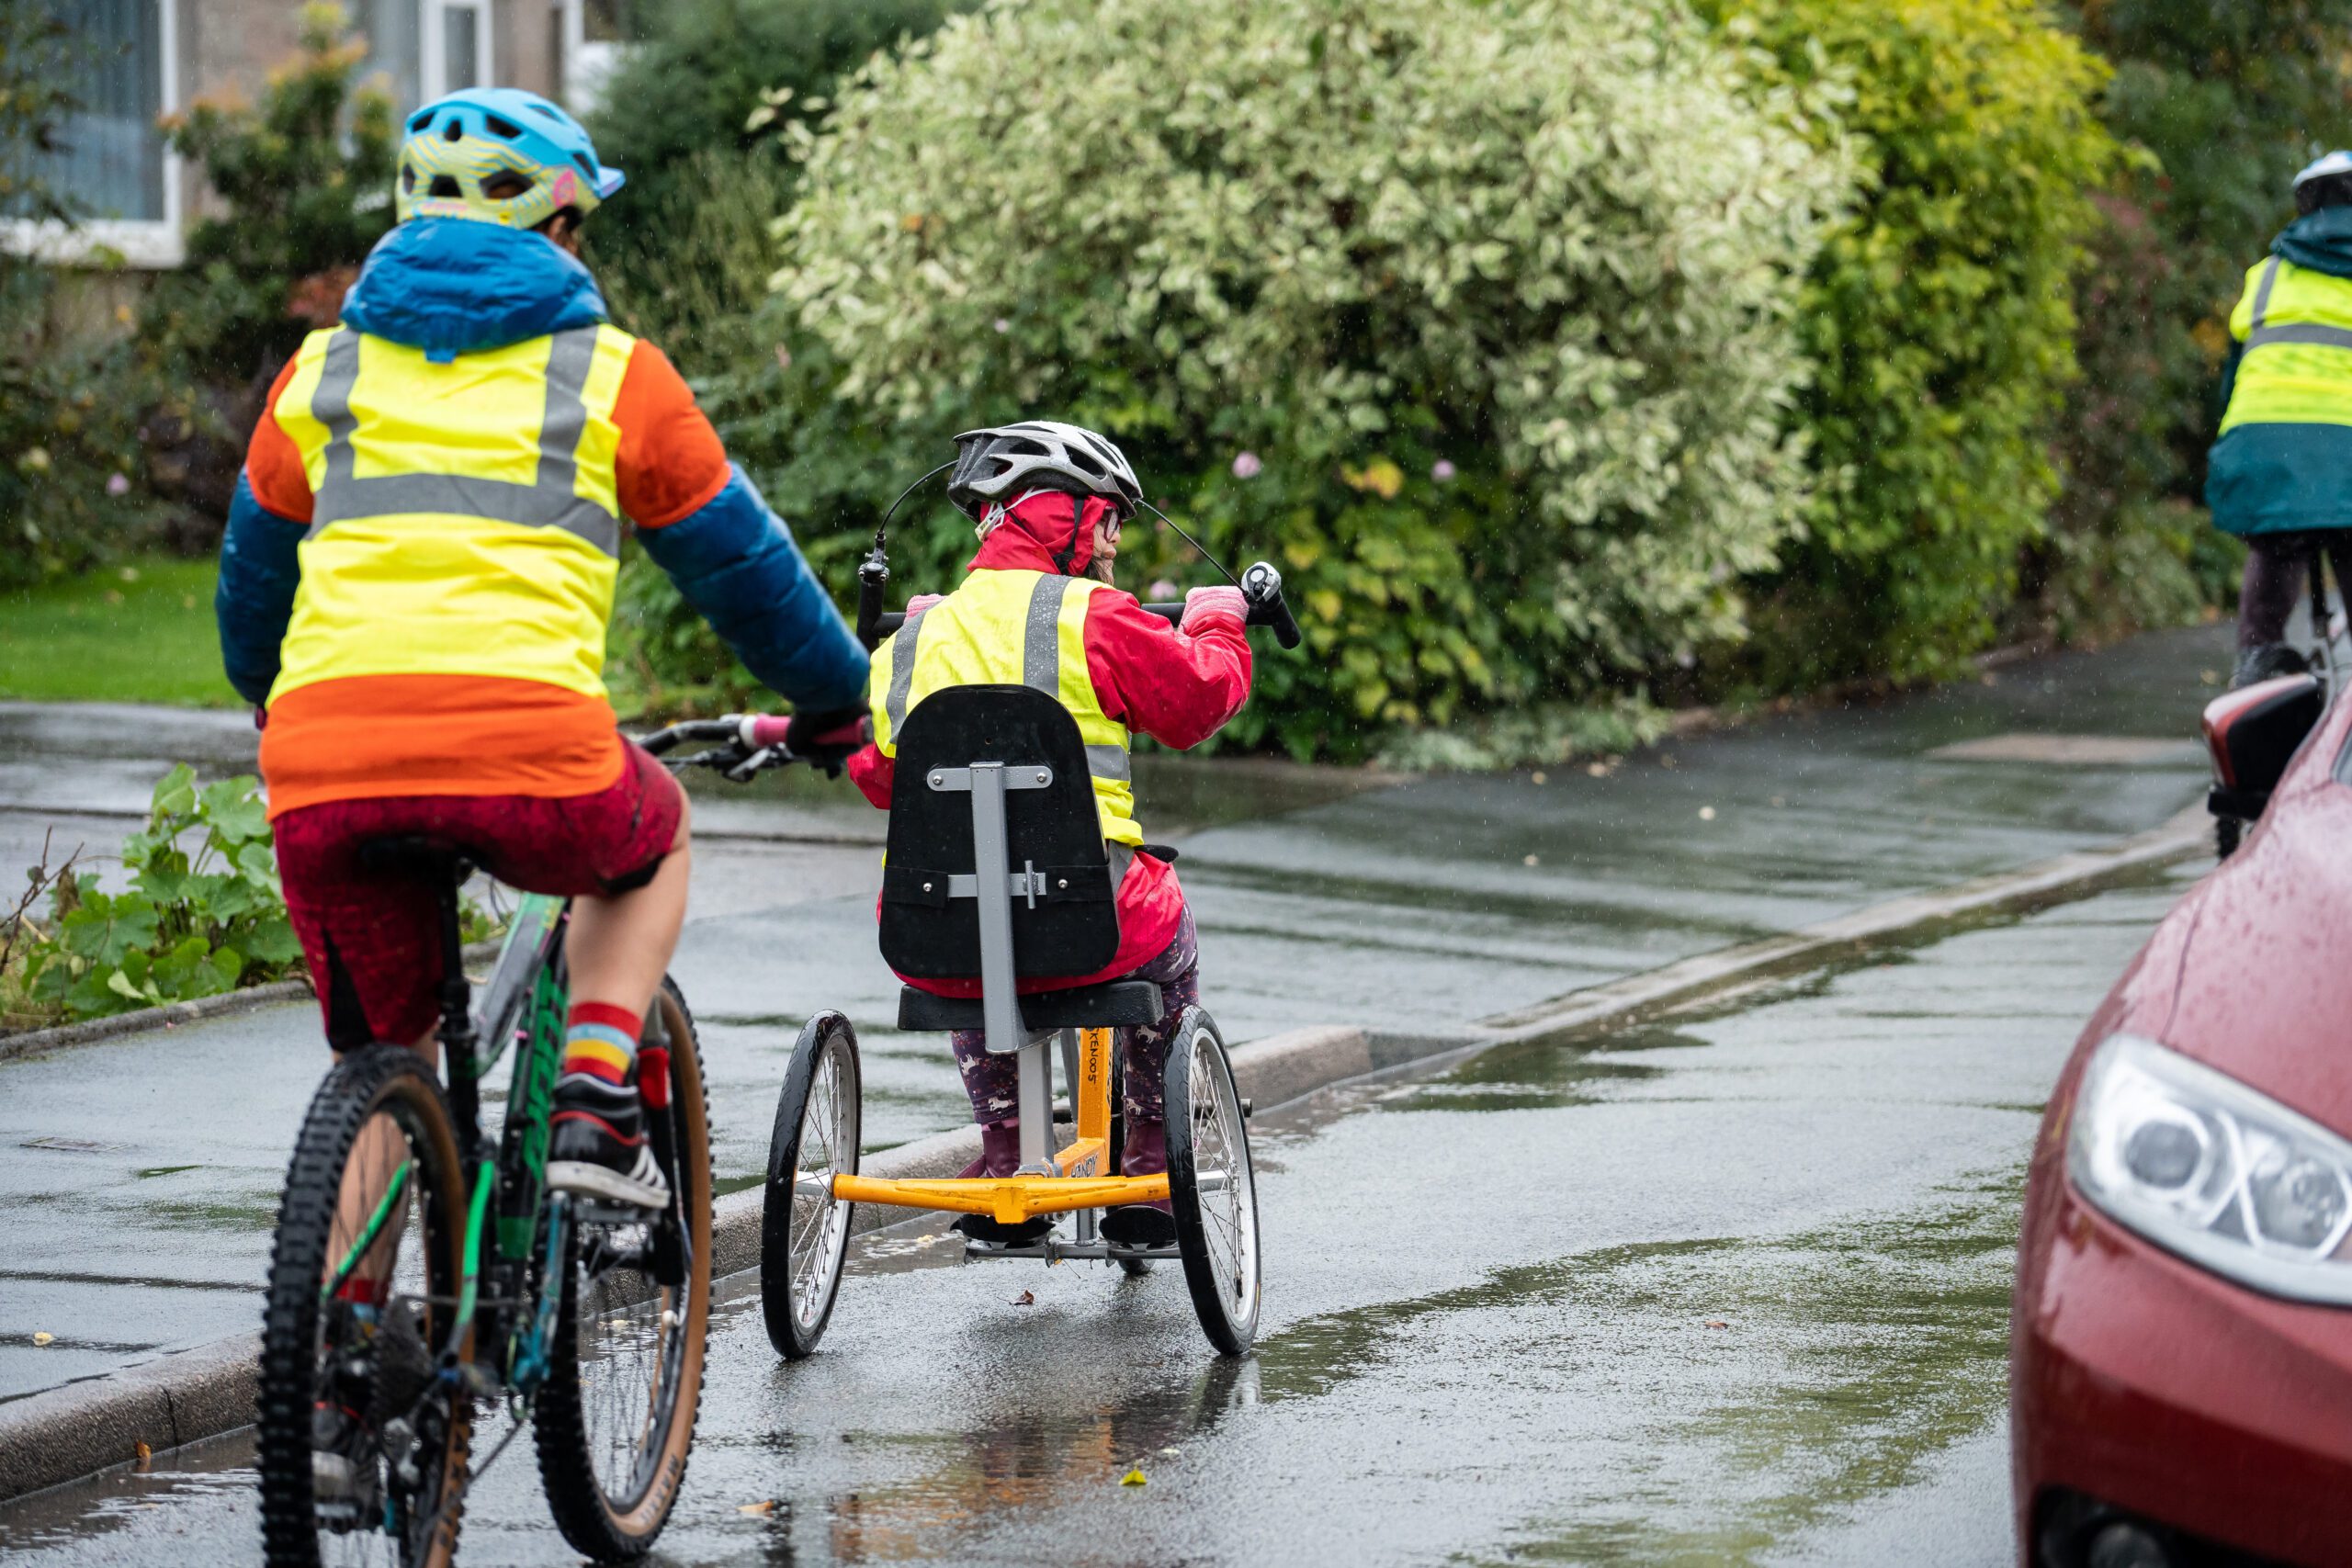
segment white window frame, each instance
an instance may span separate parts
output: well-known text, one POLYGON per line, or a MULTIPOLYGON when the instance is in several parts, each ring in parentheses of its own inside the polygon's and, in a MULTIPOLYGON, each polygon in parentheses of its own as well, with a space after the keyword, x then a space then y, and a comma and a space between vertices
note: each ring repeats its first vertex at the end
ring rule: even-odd
MULTIPOLYGON (((71 224, 55 220, 0 220, 0 249, 51 265, 104 265, 118 258, 131 267, 151 270, 175 268, 185 261, 183 159, 166 141, 162 170, 164 215, 161 220, 92 220, 71 224)), ((171 115, 179 109, 179 17, 181 0, 157 0, 161 113, 171 115)))
POLYGON ((562 38, 556 96, 577 117, 584 117, 599 104, 605 82, 630 45, 625 43, 590 40, 586 35, 584 0, 552 0, 553 7, 561 17, 562 38))
POLYGON ((496 26, 492 0, 421 0, 424 7, 419 79, 420 103, 430 103, 454 90, 448 81, 447 14, 452 7, 469 8, 475 12, 477 53, 480 85, 493 85, 499 80, 495 49, 496 26))

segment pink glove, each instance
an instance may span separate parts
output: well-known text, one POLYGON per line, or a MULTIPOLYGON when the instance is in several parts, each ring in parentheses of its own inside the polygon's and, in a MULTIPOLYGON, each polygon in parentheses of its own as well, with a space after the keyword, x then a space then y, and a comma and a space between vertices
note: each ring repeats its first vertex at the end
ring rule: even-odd
POLYGON ((925 610, 940 602, 945 595, 934 594, 917 595, 910 600, 904 613, 908 620, 911 620, 925 610))
POLYGON ((1186 635, 1195 635, 1213 620, 1229 617, 1239 629, 1247 626, 1247 603, 1240 589, 1230 586, 1194 587, 1186 593, 1184 610, 1178 628, 1186 635))

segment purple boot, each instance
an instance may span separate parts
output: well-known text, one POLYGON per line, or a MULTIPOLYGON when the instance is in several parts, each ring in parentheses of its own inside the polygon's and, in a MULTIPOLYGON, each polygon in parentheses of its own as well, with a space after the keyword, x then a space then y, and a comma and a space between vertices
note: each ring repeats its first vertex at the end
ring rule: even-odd
POLYGON ((1019 1131, 1016 1118, 979 1124, 983 1154, 958 1173, 958 1179, 971 1179, 984 1177, 1001 1179, 1015 1175, 1019 1163, 1019 1131))
MULTIPOLYGON (((1146 1204, 1125 1205, 1108 1210, 1100 1224, 1100 1235, 1117 1246, 1135 1247, 1170 1246, 1177 1240, 1170 1203, 1163 1200, 1146 1204)), ((1168 1168, 1165 1122, 1132 1120, 1127 1122, 1122 1163, 1122 1174, 1130 1177, 1163 1174, 1168 1168)))
MULTIPOLYGON (((981 1123, 982 1156, 960 1171, 958 1179, 1007 1178, 1016 1174, 1020 1162, 1020 1140, 1017 1118, 981 1123)), ((1008 1247, 1030 1246, 1043 1239, 1052 1227, 1051 1217, 1041 1216, 1009 1226, 988 1215, 967 1213, 959 1217, 951 1227, 973 1240, 1008 1247)))

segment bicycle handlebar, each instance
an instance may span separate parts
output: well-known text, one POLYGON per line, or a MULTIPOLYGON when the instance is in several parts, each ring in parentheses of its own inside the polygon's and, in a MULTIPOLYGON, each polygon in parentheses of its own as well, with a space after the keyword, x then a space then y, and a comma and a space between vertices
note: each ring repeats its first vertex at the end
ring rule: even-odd
POLYGON ((814 745, 813 755, 794 751, 790 745, 793 715, 737 714, 717 718, 682 721, 635 739, 637 744, 657 758, 689 741, 716 742, 709 750, 677 759, 673 767, 705 767, 720 772, 732 782, 745 783, 761 772, 803 762, 823 767, 837 777, 842 761, 865 741, 863 716, 825 734, 803 739, 803 745, 814 745))
MULTIPOLYGON (((1244 572, 1240 585, 1247 604, 1245 625, 1272 629, 1280 646, 1288 650, 1298 647, 1303 637, 1283 595, 1280 572, 1269 563, 1260 560, 1244 572)), ((900 630, 907 619, 903 612, 879 611, 865 612, 862 605, 861 623, 870 626, 876 642, 900 630)), ((1141 610, 1174 624, 1181 622, 1186 606, 1182 602, 1141 603, 1141 610)))

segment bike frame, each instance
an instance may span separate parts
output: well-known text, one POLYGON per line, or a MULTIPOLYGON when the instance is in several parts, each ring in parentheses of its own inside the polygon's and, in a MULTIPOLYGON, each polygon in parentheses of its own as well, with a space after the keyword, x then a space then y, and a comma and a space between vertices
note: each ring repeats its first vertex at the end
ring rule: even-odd
MULTIPOLYGON (((571 1215, 568 1201, 547 1201, 545 1178, 553 1089, 560 1066, 568 991, 560 960, 569 900, 531 894, 524 897, 507 933, 478 1016, 445 1017, 440 1035, 450 1077, 453 1115, 469 1190, 461 1278, 443 1364, 457 1366, 483 1300, 481 1288, 486 1272, 491 1280, 492 1371, 517 1393, 533 1393, 546 1375, 571 1215), (488 1157, 480 1125, 478 1086, 510 1043, 520 1041, 496 1157, 488 1157), (537 1292, 527 1293, 532 1263, 543 1263, 537 1292), (527 1307, 507 1323, 506 1309, 527 1307)), ((350 1276, 399 1208, 414 1168, 402 1165, 346 1255, 321 1289, 325 1300, 350 1276)))

